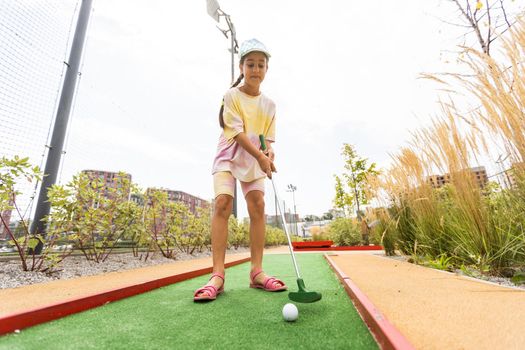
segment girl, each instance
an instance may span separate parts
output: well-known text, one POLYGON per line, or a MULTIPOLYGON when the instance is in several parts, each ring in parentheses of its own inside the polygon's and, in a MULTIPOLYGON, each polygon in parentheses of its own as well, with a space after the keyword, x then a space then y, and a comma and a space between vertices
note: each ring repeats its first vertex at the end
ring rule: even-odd
POLYGON ((262 268, 262 262, 265 237, 264 193, 264 182, 266 175, 270 178, 276 170, 273 162, 274 154, 271 145, 275 137, 275 103, 260 92, 260 86, 266 75, 270 55, 264 44, 253 38, 242 43, 239 50, 240 61, 239 66, 241 74, 230 90, 225 94, 219 115, 219 123, 223 130, 220 137, 212 172, 214 179, 215 205, 211 229, 213 264, 213 272, 209 281, 205 286, 196 290, 194 294, 194 301, 213 300, 224 291, 224 267, 228 228, 228 220, 232 210, 235 182, 239 179, 247 205, 250 218, 250 242, 251 260, 250 287, 263 289, 270 292, 287 290, 286 285, 281 280, 266 275, 262 268), (265 135, 267 150, 264 154, 260 149, 261 145, 259 139, 260 134, 265 135), (244 78, 244 84, 237 86, 244 78))

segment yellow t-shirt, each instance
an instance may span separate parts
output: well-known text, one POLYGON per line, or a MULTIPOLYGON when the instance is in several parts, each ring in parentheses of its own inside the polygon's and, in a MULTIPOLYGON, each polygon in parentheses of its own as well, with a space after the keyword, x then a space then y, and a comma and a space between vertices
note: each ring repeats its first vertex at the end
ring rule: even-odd
POLYGON ((215 159, 213 165, 212 173, 223 171, 230 171, 235 178, 244 182, 250 182, 267 176, 260 168, 257 160, 235 141, 233 138, 243 131, 255 147, 260 148, 259 134, 265 135, 265 139, 271 142, 275 142, 275 104, 272 100, 261 93, 257 96, 252 96, 242 92, 237 86, 227 91, 224 97, 224 104, 223 117, 225 126, 220 136, 215 159))

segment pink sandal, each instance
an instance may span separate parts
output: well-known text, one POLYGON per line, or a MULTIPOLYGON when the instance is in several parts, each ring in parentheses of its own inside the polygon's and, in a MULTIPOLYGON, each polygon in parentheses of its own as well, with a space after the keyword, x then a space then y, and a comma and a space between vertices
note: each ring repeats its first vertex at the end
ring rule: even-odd
POLYGON ((275 292, 287 290, 287 287, 284 282, 274 277, 269 277, 267 276, 264 280, 262 284, 253 282, 257 276, 264 271, 260 269, 251 272, 250 277, 250 288, 256 288, 263 289, 270 292, 275 292), (281 284, 279 287, 277 283, 281 284))
POLYGON ((210 285, 206 285, 201 288, 197 289, 194 293, 194 300, 195 302, 200 301, 211 301, 216 299, 218 295, 222 294, 224 291, 224 275, 219 273, 213 273, 209 279, 210 281, 213 277, 217 277, 222 278, 223 282, 222 286, 218 289, 215 287, 210 285), (205 294, 200 296, 197 296, 203 292, 207 292, 209 294, 205 294))

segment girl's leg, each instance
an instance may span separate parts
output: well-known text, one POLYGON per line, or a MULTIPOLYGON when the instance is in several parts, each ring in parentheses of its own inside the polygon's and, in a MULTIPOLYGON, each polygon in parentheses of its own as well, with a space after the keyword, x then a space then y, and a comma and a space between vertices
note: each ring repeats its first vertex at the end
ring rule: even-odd
MULTIPOLYGON (((250 218, 250 240, 251 262, 251 271, 262 270, 263 253, 265 242, 265 229, 266 225, 265 220, 265 210, 264 193, 258 190, 254 190, 247 193, 246 196, 247 205, 250 218)), ((267 276, 263 271, 257 275, 254 281, 257 284, 262 284, 267 276)), ((276 282, 278 288, 283 284, 276 282)))
MULTIPOLYGON (((224 275, 225 269, 225 256, 227 244, 228 230, 228 220, 232 211, 233 199, 230 195, 222 194, 216 197, 211 226, 212 260, 213 258, 213 273, 219 273, 224 275)), ((206 285, 212 285, 218 289, 223 285, 223 280, 218 277, 212 277, 206 285)), ((210 293, 203 291, 196 296, 203 296, 210 293)))
POLYGON ((251 263, 251 270, 262 269, 263 252, 265 240, 265 225, 264 210, 265 206, 264 199, 264 194, 260 191, 255 190, 247 193, 246 198, 249 216, 250 218, 250 241, 251 263))
POLYGON ((228 220, 232 212, 233 199, 231 196, 223 194, 218 196, 215 200, 215 206, 211 226, 211 238, 213 262, 213 272, 224 274, 225 269, 224 267, 228 233, 228 220))

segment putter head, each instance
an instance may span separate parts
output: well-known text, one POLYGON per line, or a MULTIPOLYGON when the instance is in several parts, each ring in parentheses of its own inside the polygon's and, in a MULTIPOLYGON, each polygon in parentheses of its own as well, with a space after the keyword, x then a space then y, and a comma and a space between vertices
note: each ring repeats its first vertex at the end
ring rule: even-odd
POLYGON ((297 279, 297 283, 299 288, 299 292, 289 292, 288 296, 290 300, 301 303, 310 303, 315 302, 321 300, 322 296, 321 293, 306 290, 303 279, 297 279))

